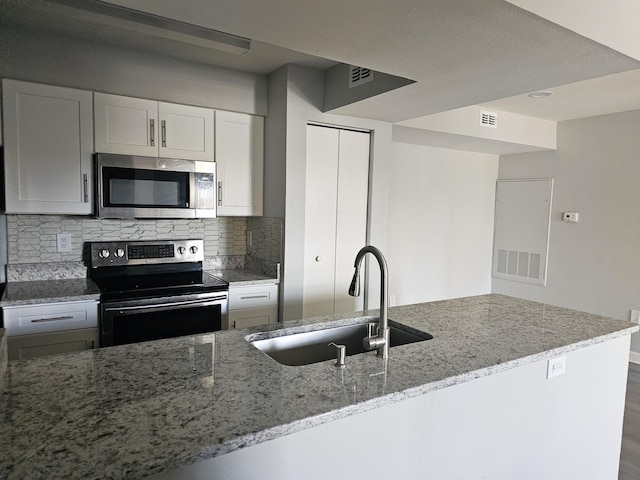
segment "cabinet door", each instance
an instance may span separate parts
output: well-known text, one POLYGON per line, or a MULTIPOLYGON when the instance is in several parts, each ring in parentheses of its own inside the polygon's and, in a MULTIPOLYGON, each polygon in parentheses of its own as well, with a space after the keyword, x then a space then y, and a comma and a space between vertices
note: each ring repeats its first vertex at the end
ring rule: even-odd
POLYGON ((277 322, 278 310, 278 306, 273 306, 269 307, 265 307, 239 310, 229 312, 229 329, 240 329, 249 327, 269 324, 277 322))
POLYGON ((99 337, 98 328, 85 329, 66 331, 51 333, 8 337, 7 342, 7 354, 9 360, 27 359, 40 356, 79 351, 90 349, 97 347, 99 337))
POLYGON ((259 216, 263 215, 264 121, 263 117, 231 112, 216 111, 215 136, 218 183, 218 208, 217 212, 219 216, 259 216))
POLYGON ((156 101, 99 93, 94 93, 95 146, 95 152, 149 156, 158 156, 158 105, 156 101))
POLYGON ((212 109, 165 103, 159 103, 158 108, 160 123, 160 133, 159 156, 167 158, 176 158, 206 161, 214 161, 214 113, 212 109))
POLYGON ((5 189, 7 213, 70 214, 92 214, 92 163, 93 143, 92 92, 9 80, 3 80, 3 104, 5 143, 5 189))

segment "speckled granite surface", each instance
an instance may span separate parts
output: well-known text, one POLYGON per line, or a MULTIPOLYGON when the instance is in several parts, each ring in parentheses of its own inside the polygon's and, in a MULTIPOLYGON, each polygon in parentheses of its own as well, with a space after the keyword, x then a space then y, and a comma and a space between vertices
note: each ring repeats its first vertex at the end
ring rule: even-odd
POLYGON ((99 291, 95 284, 90 279, 84 278, 73 278, 69 279, 12 282, 8 282, 0 304, 2 306, 10 306, 30 304, 37 304, 68 301, 89 300, 99 300, 99 291))
MULTIPOLYGON (((262 327, 116 347, 9 363, 5 394, 0 397, 0 478, 7 479, 136 479, 381 406, 550 357, 637 331, 639 327, 630 323, 497 295, 490 295, 391 308, 390 318, 435 336, 432 340, 392 348, 389 360, 384 361, 371 353, 348 357, 346 370, 337 370, 331 361, 296 367, 280 365, 247 343, 244 336, 266 331, 262 327)), ((356 321, 348 318, 319 317, 285 324, 286 331, 318 329, 321 322, 344 324, 356 321)))
POLYGON ((208 272, 215 276, 216 276, 236 285, 253 285, 275 283, 279 283, 279 279, 253 271, 244 269, 224 269, 220 270, 213 270, 208 272))
POLYGON ((10 282, 20 282, 44 280, 58 280, 62 279, 87 278, 87 267, 81 262, 60 262, 58 263, 42 263, 20 264, 11 264, 7 265, 7 280, 10 282))

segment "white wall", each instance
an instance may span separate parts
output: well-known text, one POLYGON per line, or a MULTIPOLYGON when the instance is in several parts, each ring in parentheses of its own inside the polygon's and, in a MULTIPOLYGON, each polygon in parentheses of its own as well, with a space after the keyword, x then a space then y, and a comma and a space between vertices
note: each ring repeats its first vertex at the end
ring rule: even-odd
POLYGON ((267 79, 264 75, 251 74, 218 67, 180 60, 169 57, 43 33, 4 28, 0 29, 0 77, 78 88, 151 99, 263 115, 267 115, 267 79))
MULTIPOLYGON (((534 286, 505 280, 493 279, 492 291, 626 320, 629 320, 629 309, 640 309, 640 224, 638 213, 640 206, 640 110, 563 122, 558 123, 558 151, 500 156, 499 178, 531 178, 554 177, 554 184, 548 265, 548 281, 546 287, 534 286), (580 215, 579 223, 561 222, 562 211, 577 211, 580 215)), ((636 333, 632 338, 632 350, 640 353, 640 336, 636 333)))
POLYGON ((398 305, 489 293, 491 289, 491 263, 495 186, 498 170, 498 156, 397 143, 393 143, 393 167, 389 172, 388 221, 388 242, 387 259, 389 264, 390 294, 395 296, 398 305))

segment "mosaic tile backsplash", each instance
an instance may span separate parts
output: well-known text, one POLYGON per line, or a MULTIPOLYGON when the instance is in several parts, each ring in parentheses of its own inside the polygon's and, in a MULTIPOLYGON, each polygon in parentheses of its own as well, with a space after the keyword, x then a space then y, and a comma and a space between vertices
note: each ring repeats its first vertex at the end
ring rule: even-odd
POLYGON ((207 263, 212 263, 219 268, 244 268, 245 258, 249 256, 254 261, 274 263, 281 262, 281 219, 273 218, 220 217, 213 219, 177 219, 137 220, 99 219, 76 216, 46 215, 7 215, 8 257, 8 280, 17 281, 29 279, 45 266, 52 274, 50 278, 63 278, 68 275, 75 277, 85 276, 85 268, 88 262, 88 251, 84 242, 122 240, 147 240, 193 238, 203 238, 207 263), (71 252, 57 252, 57 237, 58 233, 68 233, 71 237, 71 252), (252 245, 247 247, 247 235, 248 225, 252 230, 252 245))

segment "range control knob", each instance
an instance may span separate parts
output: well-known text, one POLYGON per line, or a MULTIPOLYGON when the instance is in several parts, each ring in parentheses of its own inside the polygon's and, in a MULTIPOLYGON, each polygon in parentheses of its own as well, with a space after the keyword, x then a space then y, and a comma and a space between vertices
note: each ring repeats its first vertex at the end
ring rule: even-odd
POLYGON ((117 248, 114 253, 115 257, 120 258, 121 258, 125 255, 125 251, 121 248, 117 248))
POLYGON ((191 246, 190 249, 189 249, 192 254, 196 254, 198 251, 198 247, 196 246, 191 246))
POLYGON ((178 253, 182 255, 186 252, 186 248, 184 246, 180 246, 179 248, 178 246, 178 253))
POLYGON ((109 250, 105 248, 106 249, 100 249, 98 253, 99 257, 105 259, 109 257, 110 253, 110 251, 109 250))

